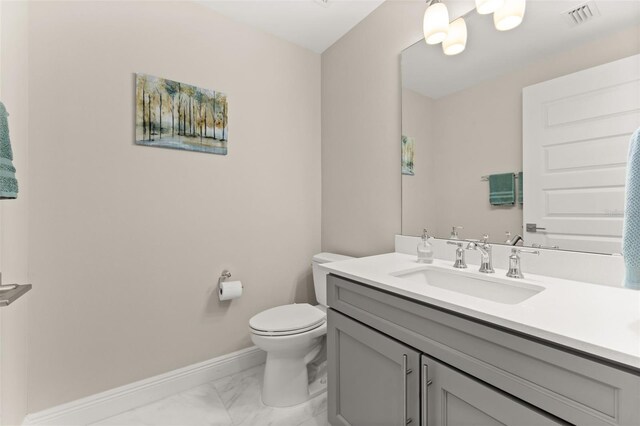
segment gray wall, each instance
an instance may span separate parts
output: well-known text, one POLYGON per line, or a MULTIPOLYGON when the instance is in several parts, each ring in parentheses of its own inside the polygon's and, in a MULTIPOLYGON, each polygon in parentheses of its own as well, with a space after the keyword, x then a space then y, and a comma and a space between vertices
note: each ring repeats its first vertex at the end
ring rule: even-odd
POLYGON ((427 228, 428 232, 433 235, 436 231, 435 224, 439 222, 437 218, 438 212, 436 204, 436 176, 435 172, 438 161, 438 150, 433 138, 434 126, 438 124, 433 121, 435 100, 403 87, 402 92, 402 134, 413 138, 415 146, 414 155, 414 175, 402 175, 401 179, 402 201, 402 232, 411 235, 421 235, 423 229, 427 228))
POLYGON ((320 250, 320 56, 222 16, 195 2, 39 2, 29 5, 29 161, 30 165, 29 266, 33 286, 29 322, 29 413, 250 346, 248 319, 263 309, 285 303, 314 301, 310 264, 312 255, 320 250), (134 72, 142 72, 226 92, 229 100, 229 155, 222 156, 134 145, 134 72), (245 283, 244 297, 221 305, 215 293, 217 278, 224 267, 245 283))
MULTIPOLYGON (((17 177, 19 182, 19 192, 17 200, 0 200, 0 269, 3 283, 28 283, 28 206, 29 202, 28 147, 28 130, 29 116, 28 93, 28 58, 25 53, 28 49, 28 2, 0 2, 1 22, 0 29, 0 98, 9 112, 8 118, 17 177)), ((29 293, 11 305, 0 309, 0 424, 5 425, 20 424, 27 412, 27 377, 28 323, 29 303, 32 293, 29 293)))

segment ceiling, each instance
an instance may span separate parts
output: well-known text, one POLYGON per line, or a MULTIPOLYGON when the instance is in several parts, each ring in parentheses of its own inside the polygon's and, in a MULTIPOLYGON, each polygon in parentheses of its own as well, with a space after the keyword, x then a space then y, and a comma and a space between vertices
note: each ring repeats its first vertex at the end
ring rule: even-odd
POLYGON ((540 1, 528 0, 524 22, 512 31, 500 32, 494 29, 491 15, 480 15, 472 10, 465 18, 468 29, 467 49, 457 56, 445 56, 440 45, 427 45, 422 39, 402 52, 402 86, 434 99, 477 85, 482 82, 521 68, 545 57, 566 52, 573 48, 640 23, 640 2, 632 0, 594 0, 600 16, 577 26, 569 25, 563 13, 579 5, 584 4, 585 0, 540 1))
POLYGON ((325 3, 321 0, 229 0, 225 1, 217 0, 201 0, 204 4, 222 14, 260 29, 266 32, 316 52, 320 54, 361 21, 385 0, 329 0, 325 3))

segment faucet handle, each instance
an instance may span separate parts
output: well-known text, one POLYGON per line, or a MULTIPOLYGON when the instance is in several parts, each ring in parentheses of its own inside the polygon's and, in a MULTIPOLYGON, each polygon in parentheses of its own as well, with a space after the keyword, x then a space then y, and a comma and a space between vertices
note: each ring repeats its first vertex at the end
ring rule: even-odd
POLYGON ((514 255, 518 255, 521 253, 539 255, 541 251, 537 250, 526 249, 516 248, 512 248, 511 252, 513 256, 514 255))
POLYGON ((482 239, 481 237, 481 241, 483 244, 487 244, 489 239, 489 235, 487 234, 483 234, 482 239))
POLYGON ((533 245, 531 246, 535 248, 546 249, 557 249, 561 248, 557 245, 549 246, 544 246, 540 244, 536 243, 532 244, 533 245))
POLYGON ((463 246, 463 242, 447 241, 447 244, 453 245, 457 246, 456 253, 456 258, 455 262, 453 266, 454 268, 463 269, 467 268, 467 266, 465 258, 465 252, 463 246))
POLYGON ((539 250, 524 249, 516 248, 511 248, 511 254, 509 257, 509 268, 507 273, 507 277, 521 279, 525 276, 522 274, 519 254, 522 253, 539 255, 540 254, 539 250))

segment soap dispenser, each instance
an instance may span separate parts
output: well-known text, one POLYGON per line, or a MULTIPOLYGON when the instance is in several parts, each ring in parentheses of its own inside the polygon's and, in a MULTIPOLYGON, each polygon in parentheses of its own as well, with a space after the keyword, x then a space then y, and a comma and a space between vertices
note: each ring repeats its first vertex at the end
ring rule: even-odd
POLYGON ((421 241, 417 247, 417 261, 420 263, 432 263, 434 258, 433 249, 432 245, 429 243, 428 239, 430 238, 428 234, 426 229, 424 229, 421 241))
POLYGON ((449 239, 456 240, 460 239, 459 238, 458 230, 463 229, 463 227, 461 226, 453 226, 452 229, 449 239))

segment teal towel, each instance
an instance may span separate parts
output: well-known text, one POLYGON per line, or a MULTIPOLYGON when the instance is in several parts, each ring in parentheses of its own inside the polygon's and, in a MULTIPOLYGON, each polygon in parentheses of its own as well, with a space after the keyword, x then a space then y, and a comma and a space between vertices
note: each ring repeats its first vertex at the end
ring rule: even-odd
POLYGON ((515 204, 516 197, 515 186, 515 173, 505 173, 503 174, 495 174, 489 176, 490 192, 490 204, 496 206, 507 205, 511 205, 515 204))
POLYGON ((627 166, 626 197, 623 238, 623 252, 626 269, 625 283, 625 287, 640 290, 640 128, 636 130, 631 139, 627 166))
POLYGON ((18 183, 15 174, 16 170, 12 163, 13 155, 9 135, 8 122, 7 118, 9 114, 6 110, 5 106, 0 101, 0 199, 13 199, 17 198, 18 188, 18 183))
POLYGON ((523 205, 523 172, 519 172, 518 175, 518 203, 521 205, 523 205))

